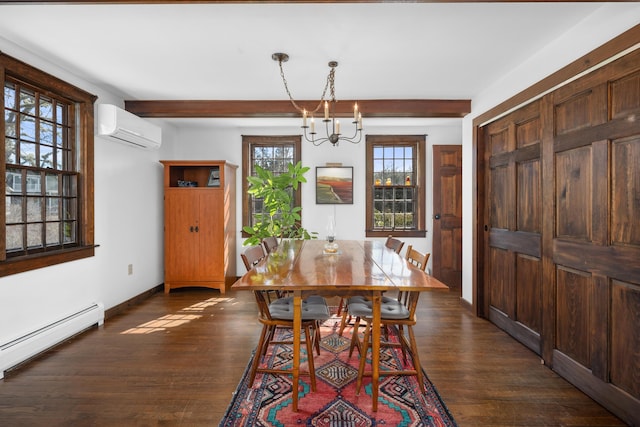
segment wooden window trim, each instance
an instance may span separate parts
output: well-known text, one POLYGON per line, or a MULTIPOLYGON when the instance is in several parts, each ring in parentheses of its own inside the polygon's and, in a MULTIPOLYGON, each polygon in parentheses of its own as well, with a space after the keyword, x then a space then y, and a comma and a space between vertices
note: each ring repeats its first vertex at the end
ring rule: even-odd
MULTIPOLYGON (((251 147, 256 146, 270 146, 288 143, 295 146, 294 159, 295 164, 301 160, 301 135, 261 136, 253 136, 243 135, 242 138, 242 228, 249 224, 250 210, 248 192, 248 183, 247 178, 248 174, 251 169, 250 160, 251 159, 250 152, 251 147)), ((294 198, 296 206, 301 206, 301 188, 299 187, 295 192, 294 198)), ((242 230, 242 237, 246 238, 250 236, 242 230)))
POLYGON ((426 237, 425 216, 426 207, 425 204, 426 197, 425 178, 426 171, 425 166, 425 160, 426 146, 425 135, 367 135, 366 140, 366 231, 366 237, 386 237, 392 234, 397 237, 426 237), (373 226, 373 193, 371 190, 373 186, 373 145, 396 145, 400 143, 407 144, 408 142, 416 145, 416 156, 417 168, 416 173, 417 201, 416 205, 418 210, 417 215, 418 222, 416 230, 376 230, 373 226))
MULTIPOLYGON (((67 100, 68 102, 76 105, 76 127, 78 171, 79 175, 78 186, 79 207, 78 219, 81 223, 78 232, 78 245, 70 248, 6 259, 6 234, 4 230, 4 221, 5 211, 2 210, 3 223, 0 235, 0 277, 6 276, 89 257, 94 256, 94 104, 97 97, 81 89, 12 57, 0 52, 0 77, 3 87, 7 76, 39 88, 43 93, 67 100)), ((3 160, 0 176, 0 184, 4 189, 6 176, 6 164, 3 160)), ((5 144, 0 144, 0 158, 6 158, 5 144)), ((3 134, 5 129, 4 113, 0 117, 0 128, 3 134)), ((0 202, 5 207, 5 191, 1 191, 0 202)), ((4 88, 0 96, 1 104, 4 105, 4 88)))

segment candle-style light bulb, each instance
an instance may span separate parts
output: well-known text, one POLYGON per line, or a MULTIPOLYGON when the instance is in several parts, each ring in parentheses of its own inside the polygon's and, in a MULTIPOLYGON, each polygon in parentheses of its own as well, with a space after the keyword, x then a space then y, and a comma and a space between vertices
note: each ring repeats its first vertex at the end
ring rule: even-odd
POLYGON ((340 124, 339 120, 336 120, 336 134, 340 134, 340 124))
POLYGON ((303 127, 307 128, 307 112, 305 108, 303 111, 303 127))
POLYGON ((356 102, 354 105, 354 121, 357 121, 358 119, 358 106, 356 102))
POLYGON ((325 101, 324 108, 324 119, 327 120, 328 120, 329 116, 329 112, 328 103, 329 102, 325 101))
POLYGON ((313 115, 311 118, 310 125, 310 132, 313 133, 315 132, 315 123, 313 115))

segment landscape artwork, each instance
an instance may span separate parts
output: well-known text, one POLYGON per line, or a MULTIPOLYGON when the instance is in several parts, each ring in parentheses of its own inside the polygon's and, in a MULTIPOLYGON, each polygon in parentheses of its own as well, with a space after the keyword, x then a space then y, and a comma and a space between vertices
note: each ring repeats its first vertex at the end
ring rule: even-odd
POLYGON ((316 204, 353 204, 353 167, 316 167, 316 204))

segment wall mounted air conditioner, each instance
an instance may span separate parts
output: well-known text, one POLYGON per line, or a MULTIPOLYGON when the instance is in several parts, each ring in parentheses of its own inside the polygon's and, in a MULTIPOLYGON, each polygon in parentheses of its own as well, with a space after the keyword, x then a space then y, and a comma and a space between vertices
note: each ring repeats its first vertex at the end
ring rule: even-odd
POLYGON ((114 105, 108 104, 98 104, 98 135, 106 137, 114 141, 122 143, 139 148, 146 149, 158 149, 161 144, 161 128, 133 114, 114 105))

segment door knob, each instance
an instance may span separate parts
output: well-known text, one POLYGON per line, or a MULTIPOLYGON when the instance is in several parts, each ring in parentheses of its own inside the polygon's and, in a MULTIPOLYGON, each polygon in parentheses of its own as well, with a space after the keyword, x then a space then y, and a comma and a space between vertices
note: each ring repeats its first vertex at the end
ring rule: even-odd
POLYGON ((440 218, 440 214, 435 214, 434 217, 434 219, 439 220, 440 218))

